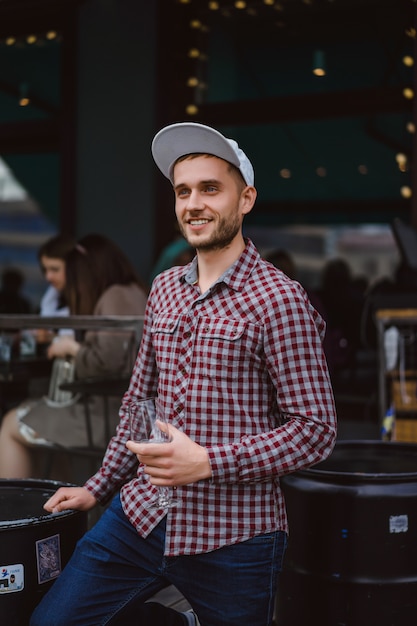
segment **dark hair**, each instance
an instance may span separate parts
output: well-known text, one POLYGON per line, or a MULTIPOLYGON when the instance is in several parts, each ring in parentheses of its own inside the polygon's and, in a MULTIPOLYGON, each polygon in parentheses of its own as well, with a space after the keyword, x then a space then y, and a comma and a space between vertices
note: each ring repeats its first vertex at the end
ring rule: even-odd
POLYGON ((93 233, 87 235, 80 239, 66 257, 66 283, 65 294, 72 314, 87 315, 92 314, 99 298, 112 285, 125 285, 136 284, 148 294, 148 287, 138 275, 130 261, 124 253, 115 243, 105 236, 93 233))
POLYGON ((38 251, 38 259, 40 263, 43 256, 50 258, 65 260, 66 257, 72 248, 73 249, 76 242, 74 238, 67 236, 63 234, 59 234, 59 235, 52 237, 42 244, 38 251))
POLYGON ((18 293, 23 286, 25 281, 24 274, 17 268, 5 268, 2 274, 2 285, 4 290, 9 292, 18 293))

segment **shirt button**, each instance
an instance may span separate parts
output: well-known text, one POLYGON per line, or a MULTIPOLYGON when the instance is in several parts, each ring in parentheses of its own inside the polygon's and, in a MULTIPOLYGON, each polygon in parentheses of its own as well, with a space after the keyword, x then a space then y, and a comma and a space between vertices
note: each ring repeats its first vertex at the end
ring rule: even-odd
POLYGON ((191 336, 191 332, 190 331, 186 331, 184 334, 184 338, 186 338, 186 339, 190 337, 191 336))
POLYGON ((181 412, 183 409, 182 405, 177 405, 175 408, 175 409, 178 414, 181 413, 181 412))

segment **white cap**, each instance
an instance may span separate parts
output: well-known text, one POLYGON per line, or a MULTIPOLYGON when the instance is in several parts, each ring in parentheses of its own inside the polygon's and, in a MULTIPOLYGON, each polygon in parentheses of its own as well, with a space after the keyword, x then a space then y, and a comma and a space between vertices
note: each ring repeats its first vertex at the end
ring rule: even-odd
POLYGON ((163 128, 155 135, 152 144, 152 154, 155 162, 164 175, 173 182, 173 168, 177 159, 188 154, 200 153, 213 155, 234 165, 239 169, 247 185, 254 186, 254 171, 251 163, 245 154, 234 140, 225 137, 215 129, 198 123, 190 122, 171 124, 163 128))

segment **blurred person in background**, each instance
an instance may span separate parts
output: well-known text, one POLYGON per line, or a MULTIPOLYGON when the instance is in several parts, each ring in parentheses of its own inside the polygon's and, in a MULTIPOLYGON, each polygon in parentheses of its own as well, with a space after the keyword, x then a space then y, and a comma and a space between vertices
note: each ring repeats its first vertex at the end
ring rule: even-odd
POLYGON ((264 258, 286 274, 290 279, 296 280, 296 268, 295 263, 290 253, 283 249, 275 249, 265 254, 264 258))
POLYGON ((65 270, 65 259, 67 254, 74 248, 75 242, 73 238, 60 234, 46 241, 40 248, 38 252, 38 258, 41 269, 49 285, 41 300, 39 312, 41 316, 64 316, 69 315, 69 310, 65 301, 64 292, 66 279, 65 270))
MULTIPOLYGON (((90 234, 80 239, 65 258, 66 274, 65 294, 71 314, 104 316, 115 315, 144 315, 147 298, 147 287, 120 248, 109 239, 99 234, 90 234)), ((88 444, 85 423, 84 407, 81 402, 59 407, 51 406, 43 398, 27 400, 4 416, 0 431, 0 478, 20 478, 37 477, 32 451, 38 443, 44 444, 49 442, 63 446, 84 446, 88 444)), ((70 336, 58 336, 48 347, 48 357, 52 359, 57 357, 74 359, 75 375, 77 379, 123 375, 129 376, 138 347, 127 340, 124 332, 94 330, 86 332, 82 342, 70 336)), ((102 397, 92 395, 90 408, 94 445, 105 448, 102 397)), ((118 423, 118 409, 121 401, 116 398, 109 398, 112 427, 118 423)))
POLYGON ((6 268, 2 274, 2 283, 0 293, 0 314, 31 314, 31 304, 28 298, 27 298, 21 294, 25 281, 23 273, 18 268, 6 268))
POLYGON ((332 374, 345 367, 352 367, 361 344, 360 335, 362 311, 364 304, 364 294, 362 288, 358 287, 353 278, 351 268, 347 261, 342 258, 333 258, 328 260, 323 268, 320 288, 315 292, 321 304, 319 309, 325 320, 327 325, 324 347, 330 371, 332 374))
MULTIPOLYGON (((67 236, 62 233, 47 240, 38 250, 38 259, 41 270, 45 278, 49 284, 41 299, 39 310, 39 314, 43 317, 65 317, 69 315, 69 309, 66 302, 64 293, 66 284, 65 259, 68 253, 73 249, 76 242, 74 238, 67 236)), ((53 338, 56 333, 45 329, 38 329, 36 332, 36 340, 39 347, 47 345, 53 338)), ((73 331, 69 329, 60 329, 57 334, 62 335, 66 334, 73 336, 73 331)))

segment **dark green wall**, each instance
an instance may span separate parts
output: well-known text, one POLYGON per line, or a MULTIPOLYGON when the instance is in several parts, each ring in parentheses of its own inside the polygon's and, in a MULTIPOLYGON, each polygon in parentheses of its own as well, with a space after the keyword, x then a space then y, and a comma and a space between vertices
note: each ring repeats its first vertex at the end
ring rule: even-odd
POLYGON ((79 235, 96 230, 110 236, 125 249, 143 277, 147 279, 153 259, 153 179, 155 168, 150 151, 150 144, 154 133, 155 49, 155 3, 144 0, 91 0, 80 7, 79 22, 78 65, 77 208, 77 229, 79 235))

